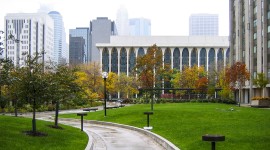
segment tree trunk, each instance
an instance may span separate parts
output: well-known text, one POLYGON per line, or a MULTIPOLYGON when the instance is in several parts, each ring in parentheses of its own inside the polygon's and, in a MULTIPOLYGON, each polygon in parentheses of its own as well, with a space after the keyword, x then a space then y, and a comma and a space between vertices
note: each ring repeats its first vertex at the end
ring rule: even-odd
POLYGON ((18 115, 17 103, 17 99, 15 99, 14 102, 15 113, 15 117, 19 116, 18 115))
POLYGON ((55 127, 58 127, 58 119, 59 105, 59 99, 56 103, 55 117, 55 127))
POLYGON ((32 126, 32 130, 33 134, 36 134, 36 117, 35 119, 36 115, 36 101, 34 97, 33 102, 33 113, 32 126))
POLYGON ((240 108, 241 99, 242 95, 241 97, 242 91, 242 86, 240 86, 239 89, 239 100, 238 105, 240 108))

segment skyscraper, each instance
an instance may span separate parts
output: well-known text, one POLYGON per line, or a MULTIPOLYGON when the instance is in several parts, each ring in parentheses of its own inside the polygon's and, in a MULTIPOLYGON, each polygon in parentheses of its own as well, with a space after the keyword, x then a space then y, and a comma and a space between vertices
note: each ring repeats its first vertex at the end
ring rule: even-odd
POLYGON ((116 25, 118 33, 118 35, 122 36, 129 35, 129 26, 128 13, 127 9, 123 6, 121 6, 118 10, 117 12, 116 25))
POLYGON ((91 44, 90 51, 90 61, 99 61, 100 59, 100 53, 96 46, 96 43, 109 43, 110 41, 110 36, 113 35, 117 35, 117 32, 115 22, 110 20, 106 17, 99 17, 95 20, 90 21, 90 46, 91 44))
POLYGON ((69 31, 70 37, 81 37, 83 38, 85 42, 84 41, 83 54, 84 54, 83 59, 83 63, 86 63, 90 61, 90 44, 89 46, 90 39, 89 28, 85 27, 83 28, 82 26, 81 28, 71 29, 69 31))
POLYGON ((16 13, 12 14, 7 14, 5 17, 5 31, 6 37, 10 37, 11 34, 15 39, 5 38, 6 49, 4 53, 5 58, 9 58, 13 61, 16 66, 20 66, 25 65, 26 54, 33 55, 37 53, 41 53, 43 54, 41 60, 41 61, 45 63, 49 61, 53 61, 54 59, 53 55, 54 43, 54 22, 52 18, 47 14, 43 13, 16 13), (16 39, 17 43, 14 40, 16 39))
POLYGON ((84 55, 85 57, 84 51, 85 41, 83 37, 72 37, 70 34, 69 36, 69 51, 70 49, 69 60, 70 62, 68 63, 72 66, 75 66, 81 64, 85 63, 84 62, 84 55))
POLYGON ((262 73, 270 80, 270 23, 270 16, 269 18, 270 10, 270 0, 257 0, 245 1, 229 0, 230 24, 230 35, 231 63, 232 64, 236 62, 244 62, 247 68, 250 73, 250 80, 246 82, 245 86, 242 91, 242 103, 251 103, 251 98, 256 96, 269 97, 270 95, 270 87, 269 83, 265 89, 256 88, 253 84, 253 79, 256 78, 258 73, 262 73))
POLYGON ((56 11, 52 11, 48 13, 54 21, 54 59, 56 64, 59 64, 64 62, 62 61, 67 59, 67 56, 64 54, 66 54, 68 50, 67 50, 65 45, 66 43, 66 37, 64 25, 62 17, 60 13, 56 11))
POLYGON ((216 14, 192 14, 189 18, 189 35, 192 36, 203 35, 218 36, 219 32, 218 15, 216 14))
POLYGON ((151 23, 150 19, 142 18, 134 18, 129 20, 130 34, 132 36, 151 36, 151 23))

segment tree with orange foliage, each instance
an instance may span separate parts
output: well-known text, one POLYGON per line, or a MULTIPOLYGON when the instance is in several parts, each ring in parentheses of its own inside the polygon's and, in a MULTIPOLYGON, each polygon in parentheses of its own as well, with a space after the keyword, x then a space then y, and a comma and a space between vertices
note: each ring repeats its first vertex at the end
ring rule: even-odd
POLYGON ((150 89, 154 87, 156 86, 154 85, 160 84, 166 75, 172 71, 169 66, 163 66, 162 56, 162 52, 155 43, 154 45, 150 47, 147 51, 147 54, 144 55, 137 58, 137 63, 135 67, 136 71, 138 75, 138 80, 139 80, 141 84, 140 85, 142 88, 146 88, 150 89))
POLYGON ((207 77, 203 77, 199 78, 196 82, 195 86, 197 90, 202 91, 206 90, 208 86, 208 81, 207 77))
POLYGON ((225 79, 227 83, 230 83, 231 88, 237 87, 239 91, 239 100, 238 105, 240 106, 241 99, 241 95, 242 87, 244 86, 245 82, 245 81, 249 80, 249 78, 250 74, 246 68, 246 67, 245 63, 241 62, 235 62, 231 67, 227 68, 226 67, 225 74, 225 79))
MULTIPOLYGON (((141 88, 145 89, 153 89, 153 88, 161 85, 164 80, 166 80, 166 76, 167 78, 169 73, 170 75, 172 72, 172 71, 168 65, 163 65, 163 61, 162 59, 163 57, 161 49, 155 44, 154 45, 149 48, 148 47, 147 54, 138 57, 137 60, 135 68, 136 73, 137 73, 141 88)), ((153 111, 153 90, 152 90, 151 95, 152 99, 151 104, 151 108, 153 111)))

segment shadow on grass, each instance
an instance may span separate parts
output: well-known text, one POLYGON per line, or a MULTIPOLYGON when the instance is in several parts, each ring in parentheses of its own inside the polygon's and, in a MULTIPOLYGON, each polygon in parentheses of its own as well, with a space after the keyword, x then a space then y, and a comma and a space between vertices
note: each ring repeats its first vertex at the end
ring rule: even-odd
POLYGON ((39 131, 33 132, 32 130, 30 131, 23 131, 24 134, 29 136, 40 137, 44 137, 48 135, 47 133, 37 132, 39 131))
POLYGON ((60 126, 50 125, 47 126, 51 128, 63 130, 64 128, 60 126))

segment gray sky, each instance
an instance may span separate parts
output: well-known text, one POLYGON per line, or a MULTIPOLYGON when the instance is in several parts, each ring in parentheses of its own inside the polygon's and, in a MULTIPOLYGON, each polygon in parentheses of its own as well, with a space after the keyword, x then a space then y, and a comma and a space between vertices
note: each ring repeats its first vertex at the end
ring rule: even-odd
POLYGON ((129 18, 143 17, 146 18, 151 19, 152 35, 182 36, 189 35, 189 16, 192 14, 202 13, 215 14, 219 14, 219 36, 229 36, 229 0, 1 0, 0 17, 2 20, 0 23, 0 30, 4 30, 4 16, 8 13, 34 13, 38 11, 41 5, 43 9, 54 10, 60 12, 63 17, 65 27, 68 36, 68 30, 78 27, 88 27, 90 20, 96 19, 96 17, 107 17, 112 20, 116 20, 117 11, 121 5, 125 6, 128 11, 129 18))

